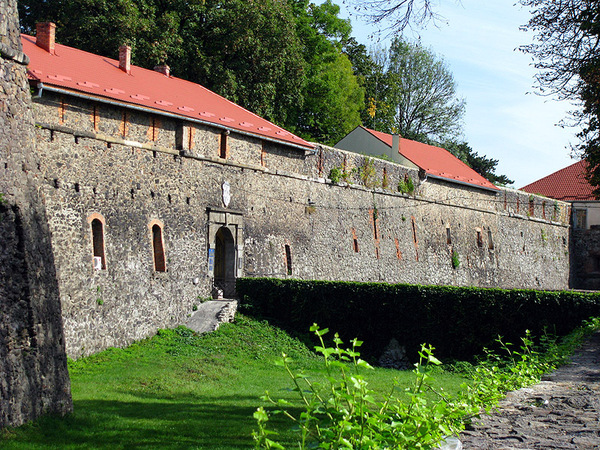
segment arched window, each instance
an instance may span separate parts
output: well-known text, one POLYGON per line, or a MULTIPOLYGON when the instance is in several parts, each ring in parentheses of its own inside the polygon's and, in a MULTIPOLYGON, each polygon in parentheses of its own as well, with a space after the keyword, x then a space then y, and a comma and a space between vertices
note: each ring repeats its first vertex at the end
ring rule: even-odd
POLYGON ((153 257, 154 265, 154 270, 158 272, 166 272, 165 256, 163 240, 162 227, 158 223, 154 223, 151 228, 152 236, 153 257))
POLYGON ((105 246, 104 229, 105 219, 100 215, 95 213, 88 217, 88 222, 91 228, 92 252, 92 259, 94 270, 106 270, 107 266, 106 263, 105 246))

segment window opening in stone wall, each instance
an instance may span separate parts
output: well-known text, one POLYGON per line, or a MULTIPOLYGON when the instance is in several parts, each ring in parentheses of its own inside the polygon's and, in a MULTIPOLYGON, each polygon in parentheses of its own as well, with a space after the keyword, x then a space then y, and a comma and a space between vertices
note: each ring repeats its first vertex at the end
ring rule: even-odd
POLYGON ((494 245, 493 238, 491 230, 488 230, 488 248, 489 250, 493 250, 494 249, 494 245))
POLYGON ((414 217, 411 217, 412 228, 413 236, 413 241, 416 245, 418 243, 417 236, 416 228, 415 219, 414 217))
POLYGON ((319 176, 321 177, 323 175, 324 167, 324 159, 323 150, 321 149, 319 149, 317 167, 319 176))
POLYGON ((159 127, 158 121, 156 118, 152 118, 151 120, 150 139, 152 141, 156 141, 158 137, 158 125, 159 127))
POLYGON ((59 123, 62 124, 63 124, 65 120, 65 116, 66 104, 63 96, 60 98, 59 115, 59 123))
POLYGON ((285 253, 286 263, 287 275, 292 275, 292 265, 291 250, 290 246, 286 244, 285 247, 285 253))
POLYGON ((92 240, 93 250, 94 264, 94 268, 98 270, 106 270, 105 248, 104 243, 104 236, 103 223, 98 219, 93 219, 91 223, 92 231, 92 240))
POLYGON ((535 207, 534 203, 534 199, 532 198, 530 198, 529 201, 529 206, 528 213, 530 216, 534 216, 535 207))
POLYGON ((219 156, 219 157, 223 159, 227 159, 227 146, 229 131, 226 130, 221 133, 220 143, 219 156))
POLYGON ((377 240, 379 239, 378 230, 378 213, 376 209, 375 208, 372 212, 373 227, 374 233, 374 239, 377 240))
POLYGON ((546 207, 546 201, 543 201, 542 204, 542 218, 545 219, 546 219, 546 215, 545 211, 546 207))
POLYGON ((452 245, 451 230, 449 226, 447 227, 446 228, 446 240, 448 245, 452 245))
POLYGON ((574 218, 575 218, 574 222, 575 228, 580 229, 584 229, 586 228, 587 218, 587 210, 583 209, 578 209, 574 211, 574 218))
POLYGON ((92 122, 95 133, 99 131, 99 115, 98 106, 96 105, 93 106, 92 117, 92 122))
POLYGON ((154 267, 155 271, 160 272, 166 272, 165 257, 162 233, 162 228, 157 224, 152 225, 152 237, 153 251, 154 267))
POLYGON ((480 229, 478 229, 476 230, 477 238, 477 246, 482 249, 483 245, 482 233, 480 229))
POLYGON ((128 130, 128 116, 127 111, 123 111, 122 114, 122 120, 120 126, 120 130, 119 130, 122 137, 124 138, 127 136, 128 130))
POLYGON ((352 232, 353 246, 353 250, 356 254, 357 253, 359 252, 359 248, 358 241, 355 228, 352 228, 351 230, 352 232))

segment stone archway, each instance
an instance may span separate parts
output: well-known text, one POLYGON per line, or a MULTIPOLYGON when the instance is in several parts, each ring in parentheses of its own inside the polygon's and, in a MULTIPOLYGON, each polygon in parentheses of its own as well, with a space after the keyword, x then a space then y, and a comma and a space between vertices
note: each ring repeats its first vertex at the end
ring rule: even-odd
POLYGON ((221 226, 217 231, 215 235, 214 279, 214 286, 222 290, 225 297, 229 298, 235 295, 235 284, 236 274, 235 270, 236 266, 235 262, 236 258, 235 243, 232 233, 227 227, 221 226))
POLYGON ((241 212, 224 209, 208 207, 207 211, 208 215, 208 275, 212 277, 214 286, 222 291, 225 298, 236 298, 235 281, 237 277, 243 276, 243 217, 241 212))

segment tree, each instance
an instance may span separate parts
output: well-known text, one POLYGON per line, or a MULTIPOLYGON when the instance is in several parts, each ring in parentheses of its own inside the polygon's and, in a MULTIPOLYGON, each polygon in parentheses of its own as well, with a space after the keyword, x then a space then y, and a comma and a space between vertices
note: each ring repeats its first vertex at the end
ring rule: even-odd
MULTIPOLYGON (((456 97, 456 84, 451 73, 446 66, 443 60, 438 58, 432 51, 424 47, 419 43, 410 43, 396 37, 387 53, 379 57, 379 65, 384 67, 383 87, 377 88, 379 97, 375 109, 379 108, 381 131, 399 134, 406 138, 428 143, 442 142, 457 137, 461 131, 461 122, 465 109, 465 101, 456 97)), ((376 109, 373 118, 379 113, 376 109)))
POLYGON ((413 24, 419 27, 424 26, 431 20, 439 19, 439 15, 435 12, 433 0, 349 0, 349 3, 354 6, 358 13, 368 18, 373 24, 385 23, 389 24, 388 28, 392 31, 396 32, 400 32, 413 24))
POLYGON ((465 163, 478 173, 494 184, 499 185, 511 185, 514 181, 509 179, 507 176, 496 174, 496 167, 498 163, 497 159, 488 158, 484 155, 480 155, 471 148, 466 142, 448 141, 441 145, 443 147, 465 163))
POLYGON ((534 43, 520 48, 535 58, 535 67, 541 70, 536 77, 537 86, 541 94, 554 95, 560 99, 579 100, 583 107, 574 113, 575 124, 581 125, 583 129, 578 135, 580 142, 574 149, 588 161, 588 178, 591 184, 596 187, 595 194, 600 196, 600 156, 599 117, 598 103, 600 99, 599 79, 600 63, 599 59, 600 45, 600 6, 596 0, 521 0, 521 4, 531 8, 532 18, 523 28, 536 33, 534 43))
POLYGON ((360 112, 364 105, 364 91, 352 69, 349 59, 342 51, 344 45, 350 38, 351 27, 349 21, 339 18, 339 7, 328 0, 318 6, 306 0, 290 0, 297 22, 297 33, 302 45, 306 67, 306 82, 303 92, 304 104, 297 109, 292 130, 296 131, 300 136, 327 144, 333 144, 361 123, 360 112))
POLYGON ((57 23, 57 38, 59 42, 114 59, 121 44, 126 43, 132 45, 132 63, 151 69, 158 63, 168 63, 173 75, 201 84, 261 116, 305 137, 333 143, 360 123, 359 112, 363 104, 362 90, 341 51, 342 43, 349 38, 351 30, 350 21, 338 18, 339 8, 328 0, 317 6, 306 0, 67 0, 58 1, 37 0, 21 0, 19 4, 23 30, 32 34, 36 22, 50 20, 57 23))

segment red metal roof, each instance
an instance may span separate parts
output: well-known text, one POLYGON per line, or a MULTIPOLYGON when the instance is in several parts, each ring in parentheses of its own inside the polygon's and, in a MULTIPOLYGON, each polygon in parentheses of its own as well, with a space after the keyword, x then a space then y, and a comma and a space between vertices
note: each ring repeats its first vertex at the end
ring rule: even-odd
POLYGON ((596 200, 592 187, 586 179, 585 174, 587 163, 582 160, 536 181, 520 189, 533 194, 538 194, 559 200, 568 201, 577 201, 596 200))
POLYGON ((30 59, 28 76, 32 79, 40 81, 44 84, 140 106, 189 118, 288 144, 308 149, 314 149, 313 145, 285 130, 216 94, 200 85, 181 79, 131 65, 130 74, 119 68, 119 61, 89 53, 56 43, 54 55, 37 46, 35 37, 22 35, 23 49, 30 59))
MULTIPOLYGON (((434 177, 445 179, 449 181, 469 184, 493 190, 499 190, 498 188, 466 164, 445 149, 403 138, 400 138, 399 147, 399 153, 430 175, 434 177)), ((392 135, 362 127, 367 131, 390 147, 392 147, 392 135)))

